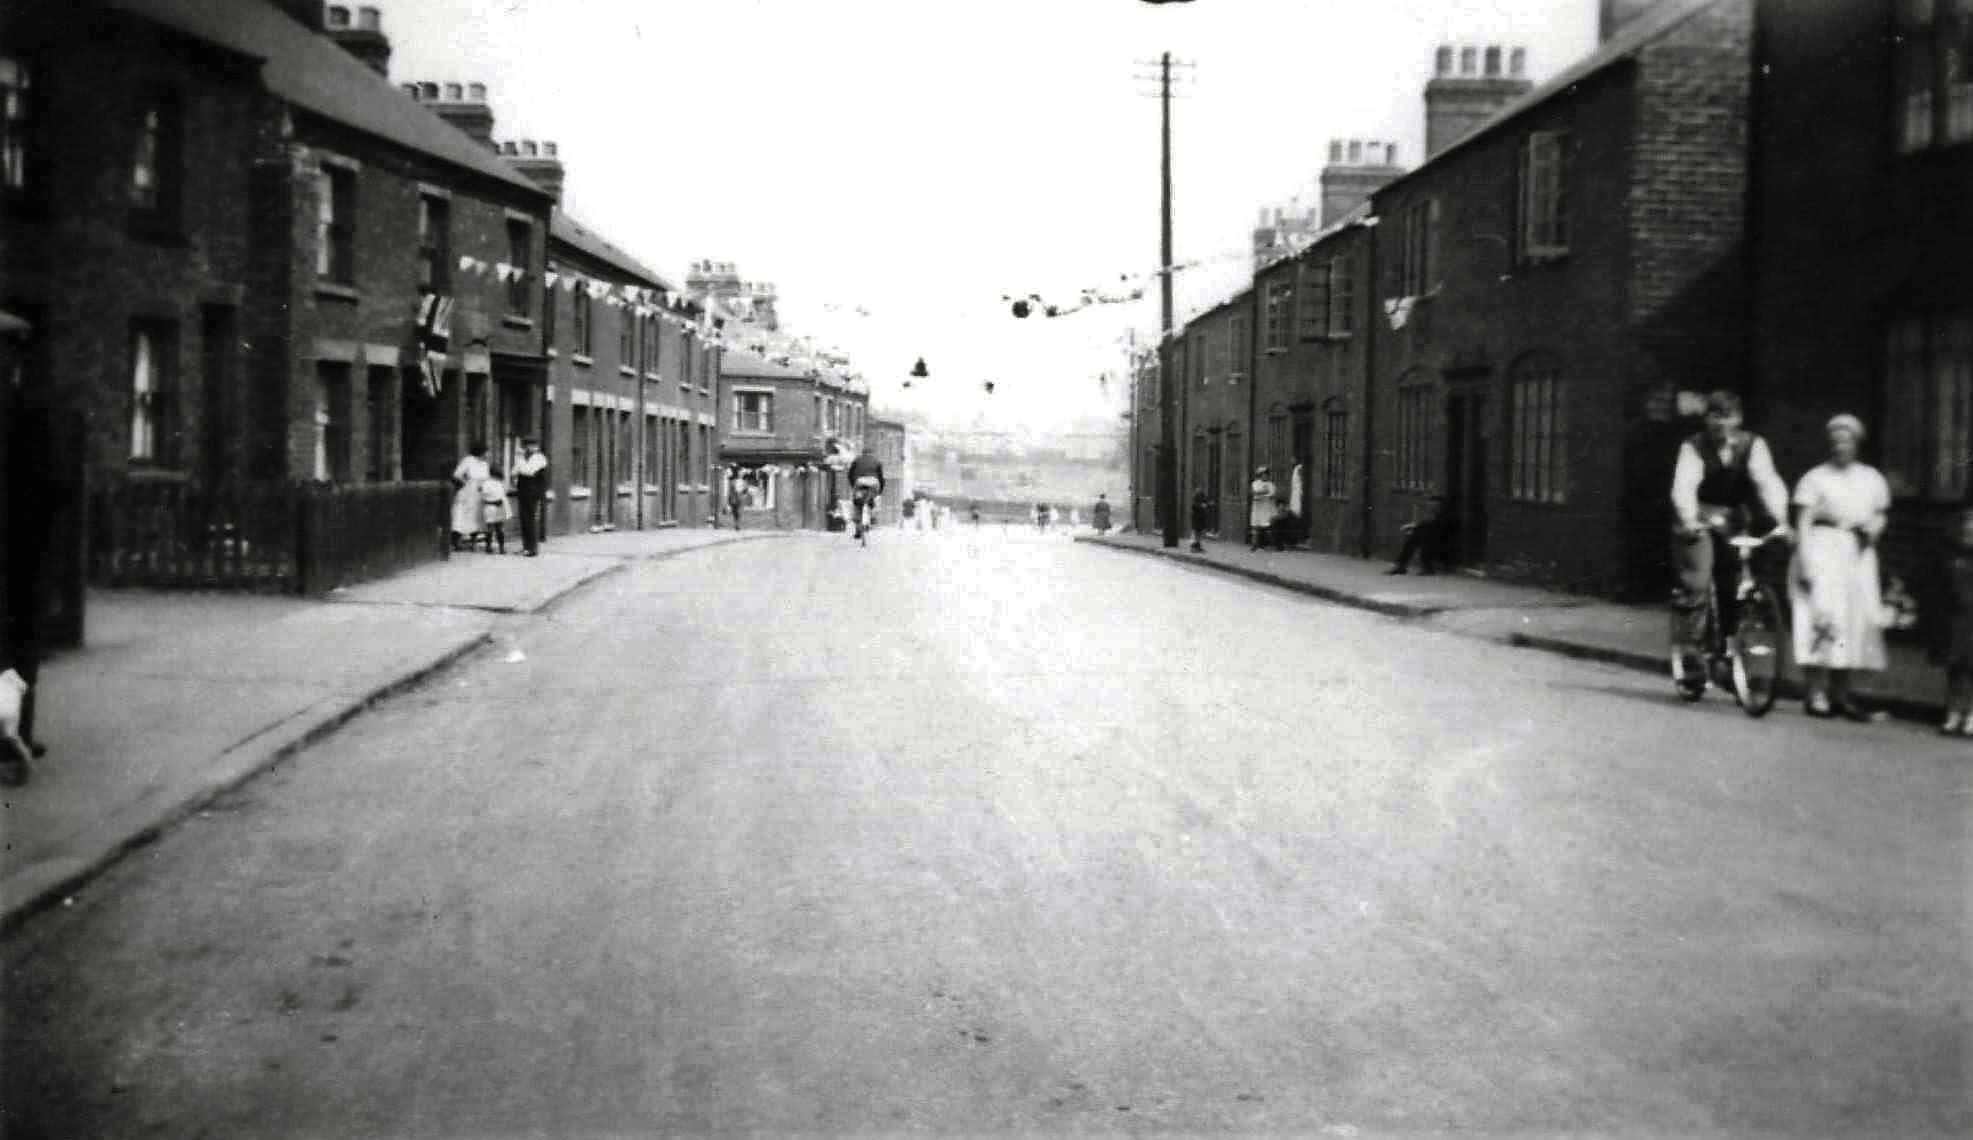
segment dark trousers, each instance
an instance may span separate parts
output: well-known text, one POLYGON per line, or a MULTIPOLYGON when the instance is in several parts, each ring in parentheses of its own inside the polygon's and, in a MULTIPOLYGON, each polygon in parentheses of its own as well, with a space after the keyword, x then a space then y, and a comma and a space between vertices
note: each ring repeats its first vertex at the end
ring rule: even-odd
POLYGON ((1951 665, 1947 667, 1948 711, 1962 713, 1973 712, 1973 666, 1961 665, 1951 665))
POLYGON ((1433 572, 1443 560, 1445 532, 1442 524, 1437 522, 1422 522, 1417 524, 1406 534, 1394 566, 1400 570, 1406 569, 1414 557, 1419 558, 1421 571, 1428 573, 1433 572))
POLYGON ((542 536, 544 497, 540 490, 529 489, 524 481, 517 495, 521 536, 524 552, 536 553, 542 536))
POLYGON ((1738 583, 1738 566, 1723 538, 1716 532, 1709 531, 1696 534, 1673 533, 1671 554, 1674 573, 1673 604, 1677 640, 1683 645, 1698 646, 1704 633, 1709 593, 1717 598, 1719 629, 1722 635, 1733 630, 1736 613, 1734 596, 1738 583))

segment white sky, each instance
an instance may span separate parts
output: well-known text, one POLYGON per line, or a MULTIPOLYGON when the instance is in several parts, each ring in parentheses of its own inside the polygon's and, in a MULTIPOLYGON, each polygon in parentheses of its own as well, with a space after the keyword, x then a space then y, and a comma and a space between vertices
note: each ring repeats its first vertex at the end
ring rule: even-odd
MULTIPOLYGON (((1422 89, 1439 42, 1526 45, 1537 82, 1593 48, 1596 0, 1208 0, 1159 6, 1114 0, 382 0, 395 80, 486 81, 500 137, 557 140, 568 171, 565 204, 574 216, 679 280, 694 258, 734 261, 744 278, 777 283, 784 329, 848 349, 880 407, 921 409, 939 419, 1041 429, 1123 408, 1122 384, 1098 385, 1099 373, 1122 374, 1126 330, 1156 338, 1156 288, 1136 305, 1098 306, 1058 320, 1013 320, 999 296, 1034 292, 1068 301, 1084 286, 1118 287, 1118 274, 1154 270, 1158 260, 1158 117, 1153 84, 1135 79, 1164 49, 1196 64, 1174 109, 1175 255, 1179 261, 1246 249, 1258 206, 1299 194, 1309 199, 1330 138, 1395 139, 1407 167, 1422 155, 1422 89), (899 384, 920 355, 933 375, 907 392, 899 384), (869 319, 823 309, 825 303, 869 308, 869 319)), ((1236 290, 1249 271, 1241 259, 1179 275, 1178 316, 1236 290)))

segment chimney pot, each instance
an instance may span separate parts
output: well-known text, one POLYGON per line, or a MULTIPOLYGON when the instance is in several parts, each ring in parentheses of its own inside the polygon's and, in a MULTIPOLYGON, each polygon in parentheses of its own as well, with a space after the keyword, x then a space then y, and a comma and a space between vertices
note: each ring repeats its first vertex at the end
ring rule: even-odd
POLYGON ((326 26, 330 29, 342 29, 350 26, 350 11, 347 7, 340 5, 329 5, 326 10, 326 26))
POLYGON ((506 141, 498 144, 500 153, 507 156, 518 156, 519 152, 516 142, 510 141, 506 141))
POLYGON ((478 103, 484 103, 487 99, 487 85, 481 82, 468 83, 468 93, 472 101, 478 103))
POLYGON ((358 9, 358 27, 363 30, 374 31, 381 31, 381 12, 377 7, 365 6, 358 9))
POLYGON ((1517 46, 1511 50, 1509 58, 1509 72, 1511 77, 1520 78, 1525 75, 1527 48, 1517 46))
POLYGON ((1489 77, 1499 77, 1502 73, 1502 51, 1498 45, 1492 45, 1485 48, 1484 61, 1485 75, 1489 77))
POLYGON ((1387 145, 1387 165, 1395 167, 1398 163, 1398 144, 1391 143, 1387 145))
POLYGON ((404 83, 400 85, 403 90, 415 100, 419 98, 420 94, 420 89, 419 84, 412 82, 410 83, 404 83))
POLYGON ((1360 165, 1362 160, 1363 145, 1361 140, 1350 140, 1348 147, 1348 160, 1353 165, 1360 165))
POLYGON ((437 82, 425 81, 418 84, 423 99, 427 101, 437 101, 440 96, 440 87, 437 82))
POLYGON ((445 99, 450 102, 457 102, 462 101, 463 95, 461 84, 454 82, 444 84, 445 99))
POLYGON ((1465 46, 1460 49, 1459 71, 1462 76, 1471 76, 1477 73, 1478 54, 1476 48, 1472 46, 1465 46))
POLYGON ((533 140, 523 140, 520 144, 522 155, 529 157, 537 157, 539 152, 537 145, 533 140))
POLYGON ((1442 77, 1451 75, 1453 71, 1453 48, 1448 45, 1442 45, 1437 49, 1435 64, 1435 74, 1442 77))
POLYGON ((542 143, 544 152, 547 157, 553 158, 558 157, 558 143, 551 141, 542 143))
POLYGON ((1338 140, 1331 140, 1329 146, 1329 161, 1332 163, 1342 163, 1344 154, 1342 141, 1338 140))

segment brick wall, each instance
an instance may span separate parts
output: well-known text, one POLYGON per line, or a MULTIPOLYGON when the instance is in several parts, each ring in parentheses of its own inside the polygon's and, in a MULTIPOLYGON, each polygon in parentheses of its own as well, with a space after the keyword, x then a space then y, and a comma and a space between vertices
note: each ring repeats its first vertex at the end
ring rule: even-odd
POLYGON ((1377 318, 1373 540, 1379 554, 1395 553, 1399 525, 1420 516, 1431 493, 1456 494, 1463 477, 1449 468, 1455 412, 1476 420, 1465 451, 1486 458, 1463 478, 1485 492, 1460 512, 1471 536, 1485 545, 1482 563, 1501 573, 1590 590, 1613 590, 1622 585, 1626 556, 1622 541, 1624 404, 1626 374, 1625 283, 1628 248, 1624 204, 1630 192, 1628 149, 1633 98, 1631 70, 1619 66, 1528 112, 1512 124, 1462 147, 1376 197, 1377 318), (1562 503, 1519 502, 1509 496, 1509 377, 1542 358, 1557 361, 1562 377, 1568 498, 1562 503), (1565 130, 1569 155, 1564 181, 1573 227, 1567 256, 1546 264, 1518 264, 1515 225, 1519 151, 1533 130, 1565 130), (1433 198, 1440 204, 1435 270, 1402 329, 1393 329, 1380 306, 1401 295, 1405 212, 1433 198), (1423 435, 1430 486, 1421 492, 1397 488, 1399 388, 1422 384, 1431 418, 1423 435))
POLYGON ((1183 331, 1185 361, 1181 379, 1178 438, 1180 511, 1189 527, 1189 508, 1194 490, 1204 487, 1217 512, 1217 529, 1223 538, 1245 540, 1247 489, 1251 474, 1249 429, 1254 368, 1252 330, 1256 326, 1251 289, 1189 321, 1183 331), (1229 332, 1236 320, 1244 321, 1249 331, 1245 344, 1229 350, 1229 332), (1208 468, 1215 453, 1218 457, 1217 480, 1208 468))
POLYGON ((33 69, 49 146, 29 159, 47 174, 42 195, 0 220, 0 299, 35 317, 45 375, 62 407, 83 416, 91 479, 98 487, 137 474, 203 479, 235 470, 246 458, 241 434, 233 430, 250 362, 240 343, 248 334, 249 214, 255 157, 267 152, 278 120, 272 103, 256 91, 249 61, 167 40, 144 25, 111 19, 72 27, 23 18, 13 28, 14 46, 33 69), (174 461, 149 466, 131 463, 131 321, 150 320, 171 331, 166 372, 174 378, 178 429, 174 461), (154 90, 173 93, 181 112, 178 208, 163 228, 135 227, 128 197, 140 99, 154 90), (208 322, 208 311, 234 323, 208 322))
POLYGON ((1671 33, 1442 158, 1377 196, 1378 302, 1400 296, 1406 209, 1430 198, 1440 202, 1435 273, 1401 329, 1378 321, 1374 539, 1386 553, 1398 543, 1397 525, 1421 514, 1425 495, 1483 486, 1484 494, 1454 506, 1480 561, 1493 572, 1590 592, 1659 597, 1665 586, 1667 491, 1678 439, 1690 428, 1674 418, 1676 391, 1736 385, 1744 372, 1745 256, 1740 219, 1744 201, 1750 10, 1745 0, 1721 0, 1671 33), (1560 501, 1514 492, 1516 380, 1544 370, 1559 376, 1566 492, 1560 501), (1517 202, 1521 148, 1533 131, 1563 131, 1563 192, 1570 229, 1565 256, 1531 261, 1523 252, 1517 202), (1396 487, 1399 390, 1413 383, 1425 388, 1431 417, 1424 439, 1430 486, 1421 493, 1396 487), (1456 454, 1484 458, 1450 468, 1456 454))
MULTIPOLYGON (((371 452, 403 451, 401 469, 386 461, 384 471, 412 478, 442 477, 474 440, 490 443, 494 463, 504 462, 509 440, 495 438, 503 384, 511 383, 498 362, 505 356, 538 361, 541 355, 541 284, 548 219, 548 199, 298 112, 290 184, 294 203, 290 217, 295 285, 290 313, 293 354, 286 403, 286 473, 308 479, 316 470, 316 377, 320 364, 349 365, 351 396, 331 417, 346 416, 349 478, 363 478, 371 452), (434 403, 402 369, 411 360, 418 303, 420 199, 427 195, 447 204, 448 250, 441 292, 455 298, 450 353, 442 392, 434 403), (350 282, 336 283, 317 276, 317 226, 323 171, 348 170, 355 196, 350 282), (527 226, 529 276, 519 309, 509 303, 509 286, 490 271, 462 271, 457 260, 464 255, 489 264, 511 261, 509 222, 527 226), (384 438, 372 439, 363 394, 372 377, 386 381, 397 371, 397 422, 385 425, 384 438), (409 431, 409 445, 399 448, 398 431, 409 431)), ((508 423, 515 437, 533 424, 508 423)))

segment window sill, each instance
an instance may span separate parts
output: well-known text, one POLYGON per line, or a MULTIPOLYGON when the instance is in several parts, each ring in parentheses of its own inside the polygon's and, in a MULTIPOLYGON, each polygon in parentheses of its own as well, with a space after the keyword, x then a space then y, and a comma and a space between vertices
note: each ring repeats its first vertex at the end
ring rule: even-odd
POLYGON ((729 434, 729 438, 769 439, 773 439, 776 433, 771 430, 737 429, 732 429, 729 434))
POLYGON ((588 500, 591 496, 591 492, 589 488, 585 486, 571 486, 569 493, 570 500, 588 500))
POLYGON ((619 365, 618 370, 620 375, 630 378, 635 379, 638 374, 634 368, 627 366, 619 365))
POLYGON ((618 498, 630 498, 634 493, 634 488, 632 484, 626 483, 617 485, 616 494, 618 498))
POLYGON ((1520 268, 1532 269, 1565 261, 1570 257, 1570 250, 1566 247, 1556 249, 1530 250, 1523 253, 1518 263, 1520 268))
POLYGON ((130 482, 150 484, 186 484, 190 482, 190 475, 186 470, 154 465, 146 461, 130 460, 126 473, 126 479, 130 482))
POLYGON ((644 494, 656 494, 661 493, 662 489, 661 485, 645 483, 642 488, 644 494))
POLYGON ((529 317, 507 314, 502 317, 503 326, 516 329, 531 330, 535 327, 535 322, 529 317))
POLYGON ((313 287, 316 298, 359 303, 362 298, 360 291, 354 287, 330 281, 317 281, 313 287))
POLYGON ((587 368, 593 366, 593 358, 580 353, 575 353, 571 355, 571 359, 574 364, 587 368))

